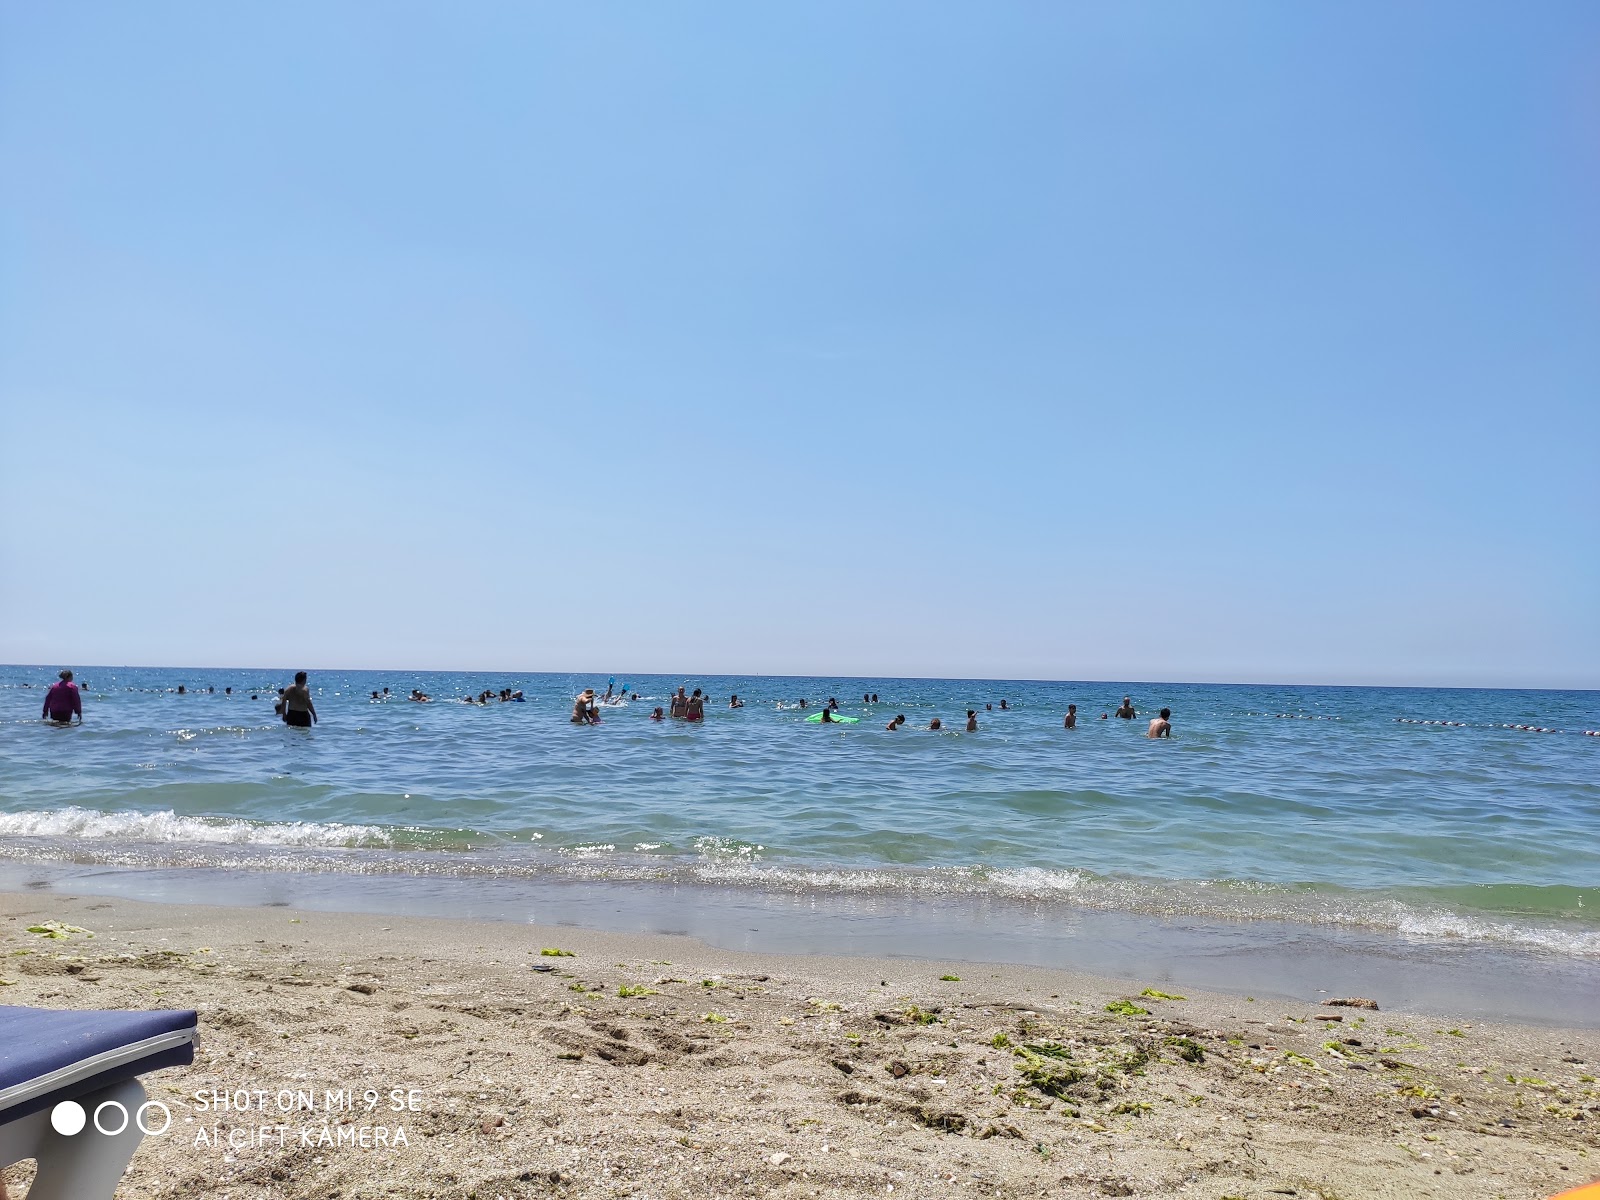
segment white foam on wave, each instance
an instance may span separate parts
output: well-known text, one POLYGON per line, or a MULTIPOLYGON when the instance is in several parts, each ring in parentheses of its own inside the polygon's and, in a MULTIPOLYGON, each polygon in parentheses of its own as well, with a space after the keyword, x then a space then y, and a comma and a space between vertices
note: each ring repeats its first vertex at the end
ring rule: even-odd
POLYGON ((174 843, 248 845, 268 847, 387 847, 393 843, 388 833, 380 826, 313 822, 250 822, 237 819, 181 816, 170 810, 105 812, 71 806, 60 809, 0 814, 0 836, 51 837, 174 843))

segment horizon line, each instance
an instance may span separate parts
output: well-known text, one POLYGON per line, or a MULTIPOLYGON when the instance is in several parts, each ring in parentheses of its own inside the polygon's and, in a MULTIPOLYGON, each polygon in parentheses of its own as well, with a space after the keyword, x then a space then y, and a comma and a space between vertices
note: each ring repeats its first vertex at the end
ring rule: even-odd
MULTIPOLYGON (((1407 690, 1537 691, 1590 693, 1600 691, 1600 687, 1522 686, 1459 684, 1345 683, 1192 679, 1067 679, 985 676, 902 675, 886 674, 870 676, 815 674, 767 674, 708 672, 643 671, 636 677, 780 679, 832 679, 843 682, 886 680, 922 682, 1113 685, 1117 687, 1136 686, 1298 687, 1407 690)), ((322 673, 468 674, 511 675, 604 675, 617 677, 616 671, 539 670, 454 668, 346 667, 296 667, 311 674, 322 673)), ((280 667, 201 665, 125 664, 90 664, 72 668, 75 672, 101 670, 129 670, 271 672, 291 670, 280 667)), ((65 668, 48 664, 0 663, 0 669, 30 669, 57 671, 65 668)))

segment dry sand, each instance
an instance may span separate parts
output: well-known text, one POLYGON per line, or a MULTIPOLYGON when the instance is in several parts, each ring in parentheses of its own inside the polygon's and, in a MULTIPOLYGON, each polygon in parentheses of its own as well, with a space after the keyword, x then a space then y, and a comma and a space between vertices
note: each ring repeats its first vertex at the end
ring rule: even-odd
MULTIPOLYGON (((901 960, 790 958, 719 951, 687 938, 260 909, 181 907, 35 893, 0 896, 0 1002, 62 1008, 197 1007, 203 1039, 195 1065, 150 1076, 151 1095, 173 1106, 172 1132, 145 1141, 118 1195, 131 1198, 586 1197, 860 1196, 1151 1197, 1543 1197, 1600 1175, 1600 1034, 1526 1027, 1191 992, 1184 999, 1141 996, 1141 985, 1046 970, 901 960), (197 1111, 196 1092, 261 1091, 267 1111, 197 1111), (315 1112, 279 1112, 278 1092, 313 1091, 315 1112), (49 920, 90 930, 52 939, 25 930, 49 920), (351 1090, 356 1110, 325 1109, 325 1092, 351 1090), (401 1147, 372 1145, 379 1125, 401 1147)), ((25 1192, 26 1166, 8 1172, 14 1196, 25 1192)))

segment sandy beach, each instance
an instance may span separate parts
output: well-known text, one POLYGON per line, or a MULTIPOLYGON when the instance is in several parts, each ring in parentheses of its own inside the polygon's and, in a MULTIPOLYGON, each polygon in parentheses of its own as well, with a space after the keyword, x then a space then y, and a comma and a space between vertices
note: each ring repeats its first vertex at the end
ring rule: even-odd
MULTIPOLYGON (((197 1007, 203 1040, 194 1066, 151 1077, 151 1094, 172 1108, 172 1131, 144 1142, 119 1197, 394 1197, 1008 1196, 1384 1197, 1543 1197, 1598 1176, 1600 1036, 1593 1031, 1472 1022, 1281 999, 1217 995, 1037 969, 891 959, 754 955, 717 950, 683 937, 293 911, 173 906, 42 894, 0 893, 0 998, 10 1004, 76 1008, 197 1007), (54 921, 57 937, 27 931, 54 921)), ((26 1166, 8 1176, 14 1195, 25 1194, 26 1166)))

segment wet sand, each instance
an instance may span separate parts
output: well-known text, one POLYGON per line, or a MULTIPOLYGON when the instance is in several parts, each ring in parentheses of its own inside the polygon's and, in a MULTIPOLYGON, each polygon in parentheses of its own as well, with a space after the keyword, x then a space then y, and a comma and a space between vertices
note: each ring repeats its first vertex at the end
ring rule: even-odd
MULTIPOLYGON (((1543 1197, 1599 1176, 1600 1036, 1592 1030, 1396 1012, 1320 1006, 1321 989, 1342 994, 1338 960, 1307 964, 1303 998, 1221 996, 1153 980, 1154 997, 1137 983, 1035 967, 738 952, 679 936, 269 908, 183 906, 41 892, 0 893, 0 1003, 69 1008, 198 1007, 203 1041, 194 1066, 150 1076, 151 1096, 172 1106, 172 1131, 146 1140, 118 1196, 339 1197, 1061 1196, 1334 1197, 1543 1197), (26 931, 49 920, 89 931, 51 938, 26 931), (229 1110, 199 1109, 196 1093, 231 1093, 229 1110)), ((27 1168, 13 1167, 7 1181, 24 1195, 27 1168)))

